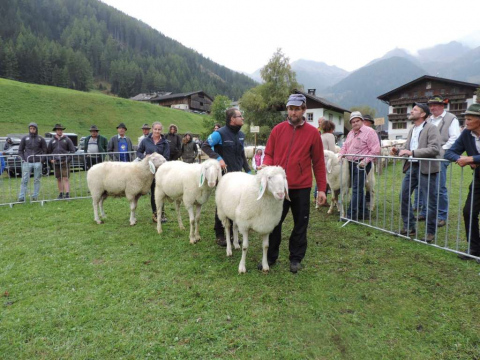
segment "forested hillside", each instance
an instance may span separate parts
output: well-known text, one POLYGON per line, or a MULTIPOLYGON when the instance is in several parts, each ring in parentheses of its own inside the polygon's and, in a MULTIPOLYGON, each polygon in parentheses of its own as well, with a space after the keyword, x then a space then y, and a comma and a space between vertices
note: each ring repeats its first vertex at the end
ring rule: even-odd
POLYGON ((143 23, 97 0, 1 0, 0 5, 0 77, 33 83, 57 86, 86 91, 92 87, 95 81, 105 81, 111 84, 111 92, 122 97, 129 97, 142 92, 151 92, 161 90, 180 92, 202 90, 213 96, 221 94, 237 99, 248 89, 255 85, 254 81, 242 74, 235 72, 208 59, 196 52, 167 37, 143 23))

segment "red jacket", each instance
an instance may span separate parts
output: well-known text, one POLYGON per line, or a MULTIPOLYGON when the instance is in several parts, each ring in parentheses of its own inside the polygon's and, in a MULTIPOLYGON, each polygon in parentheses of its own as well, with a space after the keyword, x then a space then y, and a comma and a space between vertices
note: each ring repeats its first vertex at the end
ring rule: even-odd
POLYGON ((287 119, 273 128, 267 143, 265 151, 264 165, 278 165, 285 169, 287 177, 288 185, 290 189, 303 189, 312 187, 312 167, 319 191, 326 191, 326 171, 324 159, 323 145, 318 130, 306 122, 294 128, 287 119))

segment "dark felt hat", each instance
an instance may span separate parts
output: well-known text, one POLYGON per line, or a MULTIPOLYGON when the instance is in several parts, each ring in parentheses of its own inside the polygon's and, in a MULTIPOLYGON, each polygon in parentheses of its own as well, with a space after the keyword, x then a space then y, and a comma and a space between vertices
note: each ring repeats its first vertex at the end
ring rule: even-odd
POLYGON ((470 105, 466 111, 461 115, 469 115, 480 116, 480 104, 476 103, 471 105, 470 105))
POLYGON ((89 130, 90 132, 93 131, 99 131, 98 127, 96 125, 92 125, 89 130))
POLYGON ((150 130, 151 128, 148 123, 144 123, 146 124, 143 124, 142 129, 141 127, 142 131, 144 129, 150 130))
POLYGON ((55 131, 58 129, 64 130, 67 129, 60 124, 55 124, 55 125, 52 130, 55 131))
POLYGON ((435 96, 431 96, 428 100, 428 104, 443 104, 448 103, 448 99, 444 99, 442 95, 433 95, 435 96))
POLYGON ((371 116, 367 114, 368 115, 364 115, 363 118, 364 121, 368 121, 372 123, 373 125, 374 123, 374 121, 371 116))
POLYGON ((120 128, 125 128, 123 129, 128 130, 125 124, 123 122, 121 123, 116 127, 117 129, 120 128))

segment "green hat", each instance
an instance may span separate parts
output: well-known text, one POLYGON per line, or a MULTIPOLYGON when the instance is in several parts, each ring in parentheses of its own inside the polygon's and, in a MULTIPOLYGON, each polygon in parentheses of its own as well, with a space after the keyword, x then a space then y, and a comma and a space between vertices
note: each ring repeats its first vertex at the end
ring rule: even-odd
POLYGON ((443 96, 439 95, 434 95, 428 99, 428 104, 436 104, 436 103, 440 104, 444 104, 448 103, 448 99, 444 99, 443 96))
POLYGON ((480 105, 479 103, 475 103, 475 104, 470 105, 465 113, 461 114, 464 115, 471 115, 480 116, 480 105))

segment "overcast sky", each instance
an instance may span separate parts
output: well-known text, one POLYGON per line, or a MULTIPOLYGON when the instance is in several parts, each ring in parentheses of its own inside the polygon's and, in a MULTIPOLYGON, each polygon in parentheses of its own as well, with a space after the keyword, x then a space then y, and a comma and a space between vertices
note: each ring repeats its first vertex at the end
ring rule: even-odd
POLYGON ((220 64, 237 71, 252 73, 266 64, 278 47, 282 49, 284 54, 292 61, 304 59, 322 62, 352 71, 383 55, 396 47, 403 48, 413 53, 420 49, 457 40, 462 41, 473 47, 480 46, 480 6, 477 0, 405 0, 401 1, 369 0, 296 1, 276 0, 213 0, 203 1, 183 0, 179 1, 151 0, 101 0, 125 13, 144 22, 160 32, 220 64))

